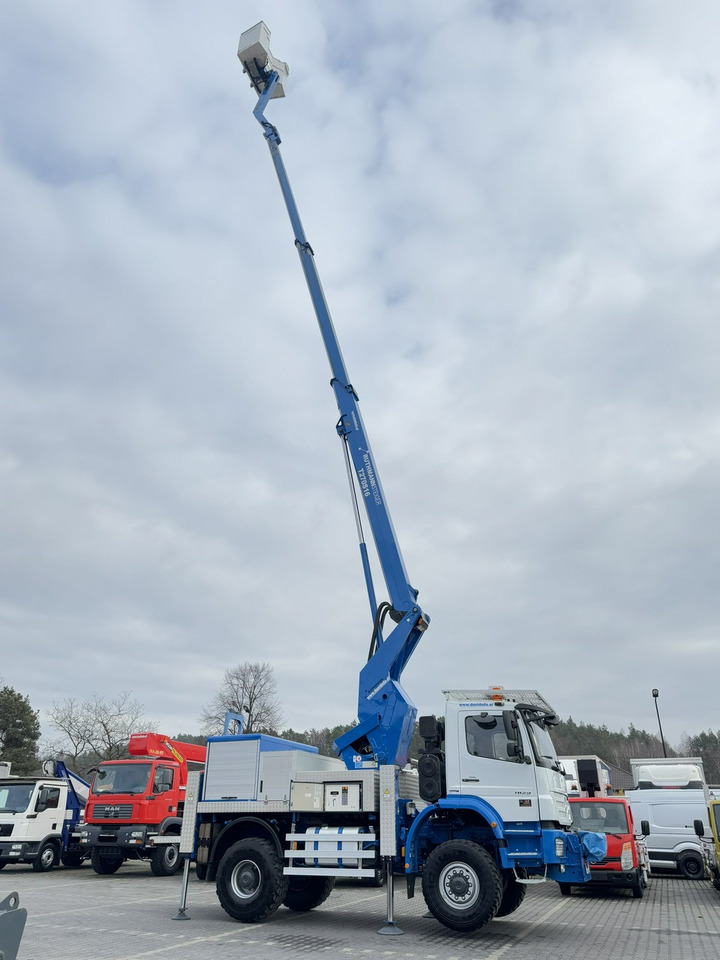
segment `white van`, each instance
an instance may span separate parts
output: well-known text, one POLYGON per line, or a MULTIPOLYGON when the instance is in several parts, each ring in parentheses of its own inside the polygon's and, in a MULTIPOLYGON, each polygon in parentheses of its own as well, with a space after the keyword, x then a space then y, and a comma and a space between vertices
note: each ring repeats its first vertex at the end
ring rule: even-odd
POLYGON ((706 826, 706 833, 710 835, 706 791, 699 789, 640 789, 625 792, 625 796, 630 804, 635 823, 646 835, 646 842, 651 868, 677 869, 687 879, 703 879, 705 872, 702 845, 694 830, 694 820, 701 820, 706 826))

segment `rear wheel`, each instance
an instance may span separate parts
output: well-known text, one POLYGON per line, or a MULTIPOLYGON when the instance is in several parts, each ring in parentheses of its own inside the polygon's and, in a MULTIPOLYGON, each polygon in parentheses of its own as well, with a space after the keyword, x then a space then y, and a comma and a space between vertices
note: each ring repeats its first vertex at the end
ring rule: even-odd
POLYGON ((700 855, 693 853, 685 853, 678 858, 678 868, 680 872, 686 879, 699 880, 704 877, 704 864, 700 855))
POLYGON ((283 876, 281 859, 274 845, 270 841, 254 838, 246 838, 232 845, 223 856, 218 869, 216 885, 217 895, 223 908, 231 917, 242 922, 257 922, 265 919, 275 912, 288 894, 288 878, 283 876))
POLYGON ((507 876, 507 881, 498 910, 495 917, 501 917, 509 915, 519 908, 525 898, 526 892, 526 885, 518 881, 512 873, 507 876))
POLYGON ((91 854, 91 864, 94 871, 100 875, 107 875, 114 874, 122 865, 123 861, 123 857, 112 857, 102 856, 99 850, 96 847, 91 854))
POLYGON ((562 896, 568 896, 572 893, 572 888, 570 884, 564 883, 559 883, 560 892, 562 896))
POLYGON ((172 876, 178 871, 180 864, 179 847, 175 844, 163 844, 153 849, 150 861, 151 870, 154 876, 172 876))
POLYGON ((61 861, 64 866, 70 868, 75 868, 80 867, 84 859, 81 853, 70 852, 62 854, 61 861))
POLYGON ((295 876, 290 878, 286 895, 283 902, 289 909, 302 912, 311 910, 325 902, 334 888, 336 878, 330 877, 295 876))
POLYGON ((475 930, 485 925, 496 916, 503 896, 503 883, 501 874, 494 860, 486 850, 473 842, 465 840, 444 842, 434 849, 428 857, 422 874, 422 885, 424 897, 431 912, 439 922, 451 929, 462 931, 475 930))
POLYGON ((38 853, 32 862, 32 869, 37 872, 46 872, 52 869, 58 863, 58 854, 57 849, 53 843, 48 842, 43 844, 38 853))

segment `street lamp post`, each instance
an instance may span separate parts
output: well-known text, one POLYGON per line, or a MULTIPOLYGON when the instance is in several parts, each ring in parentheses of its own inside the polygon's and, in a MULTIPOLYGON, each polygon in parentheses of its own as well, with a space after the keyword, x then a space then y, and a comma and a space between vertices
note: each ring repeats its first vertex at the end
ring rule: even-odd
POLYGON ((663 752, 663 756, 667 757, 666 747, 661 723, 658 705, 658 701, 659 691, 656 687, 652 691, 652 695, 654 699, 660 734, 663 752))

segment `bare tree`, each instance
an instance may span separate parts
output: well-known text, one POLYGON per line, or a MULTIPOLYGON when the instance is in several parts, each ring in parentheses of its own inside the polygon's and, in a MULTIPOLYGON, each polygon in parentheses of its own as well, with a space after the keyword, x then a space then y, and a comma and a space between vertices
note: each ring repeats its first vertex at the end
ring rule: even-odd
POLYGON ((73 698, 67 698, 59 703, 54 701, 49 712, 51 723, 61 734, 63 739, 53 744, 56 748, 60 746, 67 759, 75 762, 80 757, 90 757, 94 760, 115 759, 125 756, 130 734, 152 728, 144 714, 144 707, 127 692, 123 692, 108 703, 104 697, 96 694, 81 703, 73 698))
POLYGON ((246 662, 226 671, 220 688, 204 708, 200 720, 204 731, 210 735, 214 733, 222 733, 225 715, 228 711, 245 715, 244 733, 278 731, 283 719, 282 710, 277 694, 277 685, 271 665, 266 662, 246 662))

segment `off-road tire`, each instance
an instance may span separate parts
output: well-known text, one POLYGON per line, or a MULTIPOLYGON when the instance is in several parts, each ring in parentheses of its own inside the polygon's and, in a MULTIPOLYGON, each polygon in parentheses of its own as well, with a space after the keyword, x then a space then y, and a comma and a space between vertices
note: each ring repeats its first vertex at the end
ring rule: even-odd
POLYGON ((464 932, 476 930, 485 925, 495 917, 500 906, 503 893, 503 880, 499 869, 490 854, 481 846, 467 839, 443 842, 431 852, 427 859, 422 876, 423 895, 430 911, 439 922, 451 929, 464 932))
POLYGON ((335 877, 294 876, 289 878, 289 882, 287 892, 283 901, 284 905, 293 911, 304 912, 311 910, 325 902, 333 890, 335 883, 335 877))
POLYGON ((153 875, 159 877, 166 877, 175 875, 181 867, 181 859, 179 853, 179 846, 174 844, 162 844, 153 849, 150 860, 150 865, 153 875))
POLYGON ((222 857, 217 873, 216 888, 218 898, 224 910, 234 919, 248 923, 258 922, 272 915, 283 902, 288 892, 288 878, 283 875, 282 860, 275 846, 270 841, 254 838, 245 838, 232 845, 222 857))
POLYGON ((110 875, 117 872, 124 862, 122 857, 103 857, 98 849, 94 848, 91 854, 91 862, 92 868, 98 875, 110 875))
POLYGON ((46 872, 54 868, 58 862, 58 854, 57 847, 52 842, 47 842, 41 846, 38 853, 32 862, 32 869, 37 872, 46 872))
POLYGON ((527 886, 517 880, 512 873, 507 876, 507 881, 504 889, 499 907, 495 916, 500 917, 507 916, 517 910, 525 898, 527 890, 527 886))

